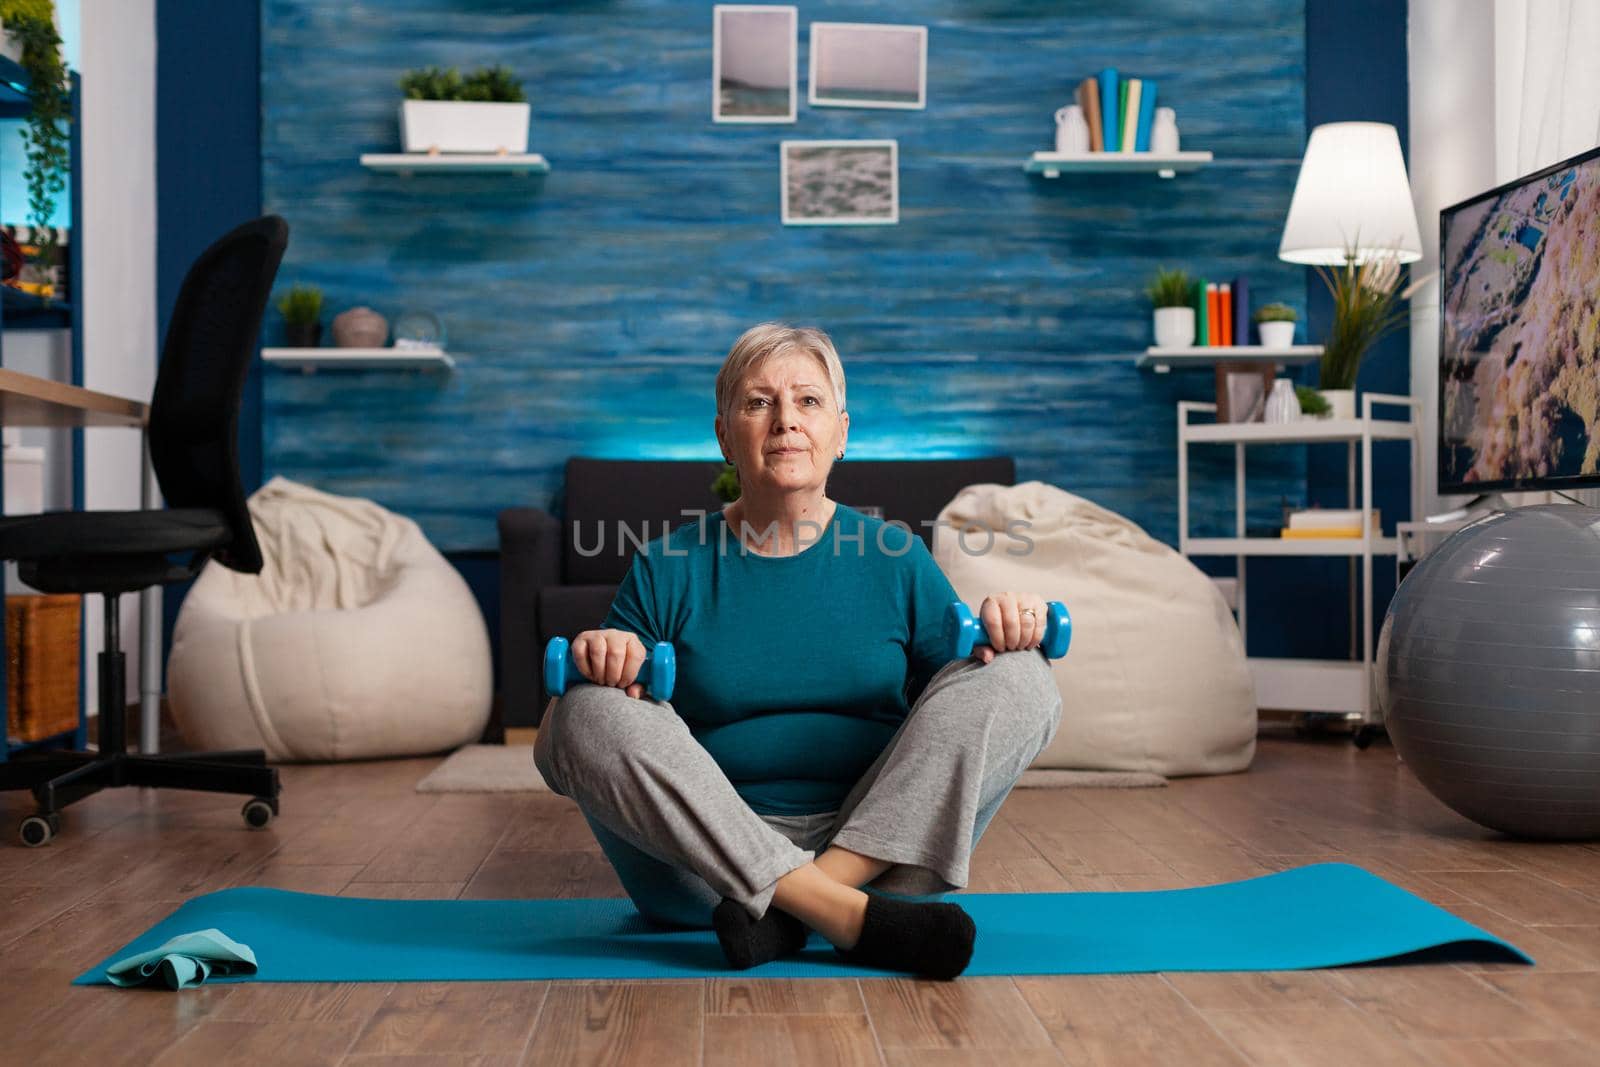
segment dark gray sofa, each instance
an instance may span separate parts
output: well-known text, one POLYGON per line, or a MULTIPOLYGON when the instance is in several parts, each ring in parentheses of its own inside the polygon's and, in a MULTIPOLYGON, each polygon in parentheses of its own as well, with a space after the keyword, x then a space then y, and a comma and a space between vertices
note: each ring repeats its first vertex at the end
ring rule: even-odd
MULTIPOLYGON (((711 511, 722 507, 709 488, 721 469, 719 462, 614 460, 575 458, 568 461, 559 501, 560 519, 537 508, 510 508, 499 512, 500 572, 501 709, 506 726, 537 725, 544 709, 542 658, 544 645, 555 636, 571 637, 601 624, 639 541, 651 540, 694 517, 681 514, 685 509, 711 511)), ((881 507, 883 519, 904 521, 931 545, 931 530, 924 526, 965 486, 982 483, 1014 484, 1016 467, 1011 457, 899 461, 847 460, 834 465, 827 490, 830 498, 853 507, 881 507)))

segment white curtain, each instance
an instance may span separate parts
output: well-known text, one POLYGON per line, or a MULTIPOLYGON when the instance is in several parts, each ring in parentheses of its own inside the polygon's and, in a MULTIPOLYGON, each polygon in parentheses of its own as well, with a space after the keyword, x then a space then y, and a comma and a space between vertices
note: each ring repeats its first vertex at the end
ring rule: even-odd
MULTIPOLYGON (((1508 182, 1600 145, 1600 16, 1600 0, 1495 0, 1495 162, 1497 183, 1508 182)), ((1600 506, 1600 490, 1586 490, 1570 494, 1591 506, 1600 506)))
POLYGON ((1595 0, 1495 0, 1495 154, 1497 181, 1504 183, 1600 145, 1600 3, 1595 0))

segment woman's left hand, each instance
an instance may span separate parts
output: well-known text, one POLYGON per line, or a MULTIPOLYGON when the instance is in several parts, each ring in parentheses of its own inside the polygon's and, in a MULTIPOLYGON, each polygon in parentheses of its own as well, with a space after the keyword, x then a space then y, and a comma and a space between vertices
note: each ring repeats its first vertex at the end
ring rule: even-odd
POLYGON ((990 645, 977 645, 973 652, 985 664, 990 663, 999 652, 1036 648, 1042 644, 1046 627, 1046 601, 1038 595, 1027 593, 1001 592, 985 598, 980 608, 979 619, 990 639, 990 645))

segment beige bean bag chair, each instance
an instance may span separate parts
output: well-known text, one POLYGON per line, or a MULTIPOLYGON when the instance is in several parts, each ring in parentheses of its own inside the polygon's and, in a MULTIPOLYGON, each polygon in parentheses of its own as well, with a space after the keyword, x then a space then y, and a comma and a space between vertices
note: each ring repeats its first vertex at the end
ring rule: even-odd
POLYGON ((177 620, 168 666, 169 703, 185 740, 203 750, 262 748, 273 761, 338 760, 426 754, 455 748, 480 738, 491 708, 492 672, 488 634, 476 602, 461 575, 428 541, 414 522, 363 499, 336 496, 276 477, 250 498, 249 507, 266 563, 261 575, 244 575, 211 562, 203 569, 185 599, 177 620))
POLYGON ((1053 668, 1063 699, 1063 721, 1053 741, 1035 761, 1033 767, 1155 772, 1167 776, 1224 773, 1246 769, 1253 758, 1257 717, 1253 683, 1236 623, 1213 582, 1175 550, 1149 536, 1136 524, 1091 502, 1039 481, 1014 486, 980 485, 967 488, 941 512, 933 554, 959 594, 976 610, 983 597, 996 591, 1033 591, 1066 604, 1074 623, 1071 649, 1053 668), (993 545, 985 552, 986 530, 995 531, 993 545))

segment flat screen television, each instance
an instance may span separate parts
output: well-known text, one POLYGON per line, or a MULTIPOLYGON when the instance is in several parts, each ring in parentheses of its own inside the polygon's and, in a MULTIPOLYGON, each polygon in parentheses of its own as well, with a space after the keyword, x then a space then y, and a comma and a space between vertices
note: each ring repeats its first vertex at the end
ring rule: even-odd
POLYGON ((1596 149, 1442 210, 1440 219, 1439 492, 1444 493, 1562 489, 1600 484, 1600 148, 1596 149))

